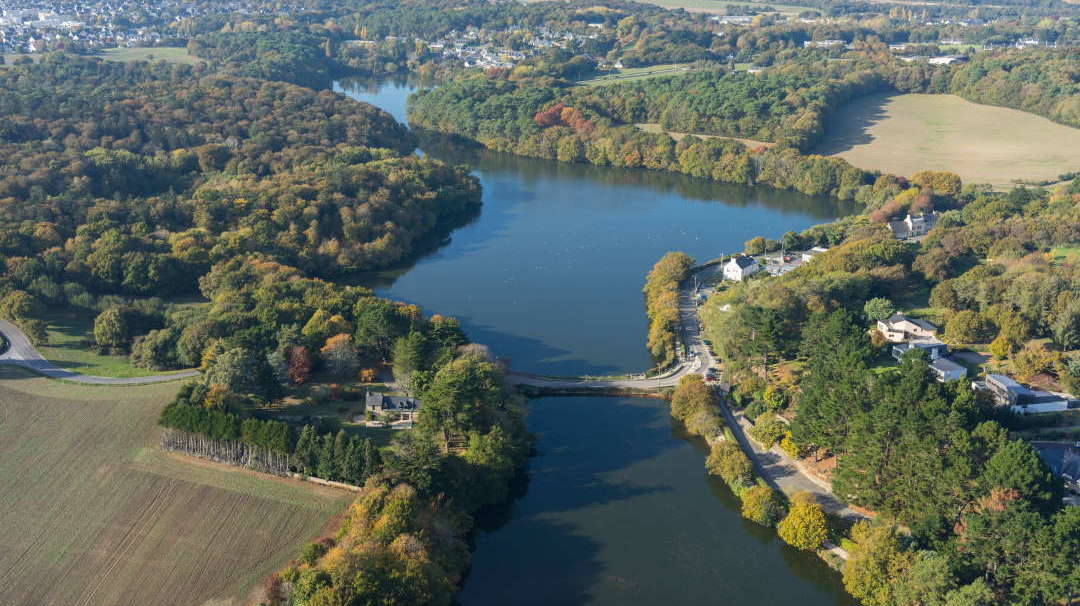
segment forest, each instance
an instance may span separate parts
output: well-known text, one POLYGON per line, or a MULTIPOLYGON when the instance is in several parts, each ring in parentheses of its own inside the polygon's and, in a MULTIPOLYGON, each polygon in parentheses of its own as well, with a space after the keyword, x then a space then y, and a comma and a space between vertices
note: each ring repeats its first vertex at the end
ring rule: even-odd
MULTIPOLYGON (((1075 261, 1049 259, 1050 249, 1080 239, 1079 179, 1052 191, 1023 189, 997 194, 955 184, 950 190, 940 175, 896 196, 954 208, 943 213, 939 224, 919 246, 893 240, 880 224, 899 208, 887 202, 879 211, 762 244, 766 247, 832 246, 812 262, 782 276, 735 285, 710 298, 705 311, 706 334, 725 363, 725 378, 733 383, 732 401, 756 422, 753 436, 767 446, 778 441, 794 456, 836 460, 832 486, 838 498, 878 513, 874 526, 859 525, 844 538, 851 557, 842 570, 846 589, 866 604, 880 606, 934 603, 995 604, 1049 604, 1076 594, 1080 522, 1076 507, 1062 508, 1062 486, 1028 444, 1008 435, 1025 421, 997 407, 963 381, 942 384, 934 380, 921 353, 907 354, 897 367, 881 366, 883 339, 864 327, 874 319, 888 315, 913 292, 927 292, 944 325, 943 338, 952 344, 987 343, 994 358, 1006 361, 1023 381, 1051 375, 1070 391, 1080 387, 1076 350, 1080 343, 1080 311, 1076 310, 1080 280, 1075 261), (933 181, 941 193, 925 194, 933 181), (789 428, 776 422, 778 414, 790 422, 789 428)), ((716 462, 718 473, 740 468, 731 455, 719 453, 716 462)))
MULTIPOLYGON (((0 257, 4 270, 0 282, 0 314, 22 321, 32 336, 41 334, 35 321, 51 306, 71 306, 109 314, 123 329, 104 333, 98 345, 125 351, 134 337, 166 321, 164 306, 146 298, 197 293, 198 280, 219 264, 255 252, 312 274, 330 276, 352 271, 387 267, 405 260, 479 209, 479 187, 474 177, 432 159, 411 155, 414 137, 383 111, 331 94, 280 83, 207 74, 181 66, 112 63, 54 55, 42 62, 0 72, 0 159, 0 257)), ((150 361, 150 367, 176 367, 173 359, 150 361)))

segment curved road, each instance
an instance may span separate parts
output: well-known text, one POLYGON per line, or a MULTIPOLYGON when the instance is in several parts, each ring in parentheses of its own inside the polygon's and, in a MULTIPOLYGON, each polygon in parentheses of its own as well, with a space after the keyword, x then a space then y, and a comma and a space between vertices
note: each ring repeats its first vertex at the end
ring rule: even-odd
POLYGON ((0 319, 0 332, 8 344, 7 349, 0 353, 0 365, 18 366, 47 377, 83 384, 108 385, 139 385, 157 383, 189 378, 198 374, 198 370, 189 370, 168 374, 126 378, 104 377, 83 374, 60 368, 43 358, 23 332, 16 325, 0 319))

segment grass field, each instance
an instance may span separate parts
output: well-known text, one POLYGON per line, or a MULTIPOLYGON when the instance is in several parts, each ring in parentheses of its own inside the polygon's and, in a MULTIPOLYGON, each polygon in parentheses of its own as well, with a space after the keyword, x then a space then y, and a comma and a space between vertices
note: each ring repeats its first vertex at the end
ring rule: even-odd
POLYGON ((176 384, 135 387, 80 387, 35 377, 15 368, 0 369, 0 530, 0 583, 4 604, 86 606, 239 604, 258 581, 296 554, 302 543, 317 535, 329 519, 345 505, 350 495, 335 490, 171 456, 157 449, 156 418, 163 404, 174 395, 176 384))
POLYGON ((99 56, 108 60, 126 62, 159 60, 174 63, 194 65, 204 61, 187 53, 187 48, 159 47, 133 47, 131 48, 114 48, 104 50, 99 56))
POLYGON ((576 82, 578 84, 588 86, 596 86, 608 84, 614 84, 663 76, 668 76, 682 74, 693 71, 689 66, 675 64, 663 64, 637 68, 627 68, 609 71, 600 76, 576 82))
POLYGON ((1059 246, 1051 249, 1049 253, 1050 259, 1054 262, 1058 263, 1067 262, 1076 262, 1080 261, 1080 246, 1059 246))
POLYGON ((859 98, 839 109, 826 126, 826 135, 814 153, 841 156, 860 168, 881 170, 905 176, 924 169, 948 170, 959 174, 965 182, 988 183, 1000 188, 1011 188, 1013 179, 1039 181, 1080 169, 1080 131, 1022 111, 972 103, 952 95, 878 95, 859 98))
POLYGON ((49 315, 47 319, 48 327, 49 345, 37 347, 42 355, 58 367, 90 375, 127 378, 167 373, 138 368, 131 365, 127 355, 100 355, 95 348, 88 345, 87 340, 92 338, 93 322, 93 313, 57 312, 49 315))

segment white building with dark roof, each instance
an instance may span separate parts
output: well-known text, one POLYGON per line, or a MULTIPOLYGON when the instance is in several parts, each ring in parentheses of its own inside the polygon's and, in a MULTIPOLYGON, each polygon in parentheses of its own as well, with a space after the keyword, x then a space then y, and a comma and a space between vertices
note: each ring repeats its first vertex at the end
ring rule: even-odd
POLYGON ((728 263, 724 265, 723 271, 725 279, 736 281, 742 281, 760 270, 760 266, 755 259, 744 255, 735 255, 728 263))

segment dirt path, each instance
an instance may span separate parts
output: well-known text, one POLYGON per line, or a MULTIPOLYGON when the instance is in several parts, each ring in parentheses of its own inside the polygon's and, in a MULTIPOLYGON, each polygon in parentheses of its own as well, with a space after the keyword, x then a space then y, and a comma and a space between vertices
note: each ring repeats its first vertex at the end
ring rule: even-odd
POLYGON ((199 375, 198 371, 194 369, 175 373, 127 378, 103 377, 83 374, 57 367, 42 356, 32 344, 27 336, 16 325, 0 319, 0 333, 8 345, 0 355, 0 365, 13 365, 22 367, 36 373, 50 378, 84 384, 109 385, 117 386, 128 385, 141 385, 184 379, 199 375))

